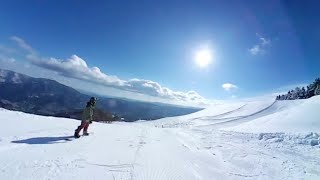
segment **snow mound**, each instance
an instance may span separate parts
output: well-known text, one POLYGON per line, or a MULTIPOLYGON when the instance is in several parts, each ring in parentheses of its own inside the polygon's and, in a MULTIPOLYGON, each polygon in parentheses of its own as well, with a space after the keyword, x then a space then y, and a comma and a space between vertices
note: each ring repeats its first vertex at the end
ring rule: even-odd
POLYGON ((320 107, 320 96, 316 96, 309 99, 285 101, 276 101, 272 100, 264 101, 258 101, 234 103, 229 103, 212 106, 204 110, 188 115, 177 117, 165 118, 146 123, 155 127, 168 128, 206 128, 207 130, 214 129, 218 129, 232 131, 254 133, 305 133, 313 132, 320 133, 320 119, 319 121, 320 113, 319 111, 320 107))
POLYGON ((316 146, 320 144, 320 137, 318 133, 310 132, 312 133, 306 134, 302 134, 298 135, 294 134, 278 133, 260 133, 258 137, 259 140, 261 140, 269 142, 280 142, 284 141, 289 142, 292 144, 298 144, 307 145, 316 146))
POLYGON ((273 113, 269 113, 264 116, 256 118, 248 122, 242 123, 238 125, 231 127, 223 128, 226 130, 246 132, 252 132, 256 133, 265 132, 278 132, 301 133, 316 132, 320 132, 320 111, 319 113, 320 105, 320 95, 312 98, 304 100, 285 101, 281 101, 277 102, 278 106, 280 104, 284 105, 283 108, 278 110, 273 113))

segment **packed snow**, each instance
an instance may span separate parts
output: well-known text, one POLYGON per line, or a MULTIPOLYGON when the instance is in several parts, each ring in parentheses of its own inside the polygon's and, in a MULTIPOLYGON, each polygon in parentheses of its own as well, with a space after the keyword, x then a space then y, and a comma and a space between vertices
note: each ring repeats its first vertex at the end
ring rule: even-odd
POLYGON ((0 179, 8 180, 13 179, 56 179, 60 180, 78 179, 133 179, 156 180, 181 179, 185 180, 202 179, 206 180, 219 179, 320 179, 320 110, 320 97, 314 97, 306 100, 278 101, 273 100, 230 103, 215 105, 199 112, 183 116, 166 118, 153 121, 141 121, 133 123, 116 123, 110 124, 94 123, 89 127, 90 136, 73 139, 72 137, 74 130, 80 122, 76 120, 62 118, 46 117, 0 109, 0 122, 2 126, 0 133, 0 179))

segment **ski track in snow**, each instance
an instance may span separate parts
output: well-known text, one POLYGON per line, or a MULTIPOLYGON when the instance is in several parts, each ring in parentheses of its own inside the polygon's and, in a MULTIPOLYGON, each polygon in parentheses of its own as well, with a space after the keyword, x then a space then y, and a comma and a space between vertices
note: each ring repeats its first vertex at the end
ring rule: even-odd
POLYGON ((167 118, 150 122, 104 124, 93 123, 89 129, 95 133, 87 137, 65 141, 66 138, 73 134, 74 129, 79 125, 79 121, 60 118, 38 116, 0 109, 0 121, 6 124, 6 128, 0 132, 0 179, 51 179, 100 179, 123 180, 160 180, 179 179, 188 180, 201 179, 205 180, 220 179, 320 179, 320 138, 319 133, 306 133, 276 132, 262 133, 236 132, 234 127, 246 128, 244 123, 274 115, 278 113, 284 113, 298 105, 305 106, 304 101, 286 103, 269 101, 261 103, 240 103, 216 110, 209 109, 190 115, 173 118, 167 118))

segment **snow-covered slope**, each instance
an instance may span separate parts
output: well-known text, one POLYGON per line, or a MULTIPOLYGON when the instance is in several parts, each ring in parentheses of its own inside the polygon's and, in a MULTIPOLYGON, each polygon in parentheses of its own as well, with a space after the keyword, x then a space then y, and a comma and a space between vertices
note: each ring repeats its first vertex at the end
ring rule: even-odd
POLYGON ((240 124, 236 126, 229 128, 224 129, 246 132, 290 132, 294 133, 301 132, 320 132, 320 96, 306 100, 284 101, 279 101, 274 104, 268 111, 272 110, 274 113, 269 113, 264 116, 260 117, 248 122, 240 124))
POLYGON ((188 115, 178 117, 166 118, 161 119, 154 122, 145 122, 160 127, 185 127, 198 128, 198 127, 210 129, 221 129, 233 131, 258 133, 261 132, 298 132, 302 133, 313 132, 320 132, 320 96, 315 96, 315 97, 303 100, 283 101, 276 101, 270 100, 235 103, 216 105, 199 112, 188 115))
POLYGON ((69 119, 39 116, 0 109, 0 122, 2 126, 0 133, 0 179, 78 179, 159 179, 163 180, 172 179, 203 179, 207 180, 218 179, 320 179, 320 147, 319 143, 320 121, 320 97, 315 97, 307 100, 285 101, 258 101, 233 103, 217 105, 196 113, 184 116, 167 118, 146 122, 105 124, 93 123, 90 128, 91 136, 69 141, 64 140, 73 134, 75 128, 79 125, 79 121, 69 119))

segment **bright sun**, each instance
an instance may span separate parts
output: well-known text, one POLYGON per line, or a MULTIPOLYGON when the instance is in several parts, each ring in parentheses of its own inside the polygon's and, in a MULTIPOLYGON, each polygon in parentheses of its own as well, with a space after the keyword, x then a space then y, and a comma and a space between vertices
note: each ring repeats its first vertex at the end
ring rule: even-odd
POLYGON ((204 49, 197 51, 195 55, 195 60, 196 64, 200 67, 206 67, 211 63, 212 59, 212 55, 210 50, 208 49, 204 49))

